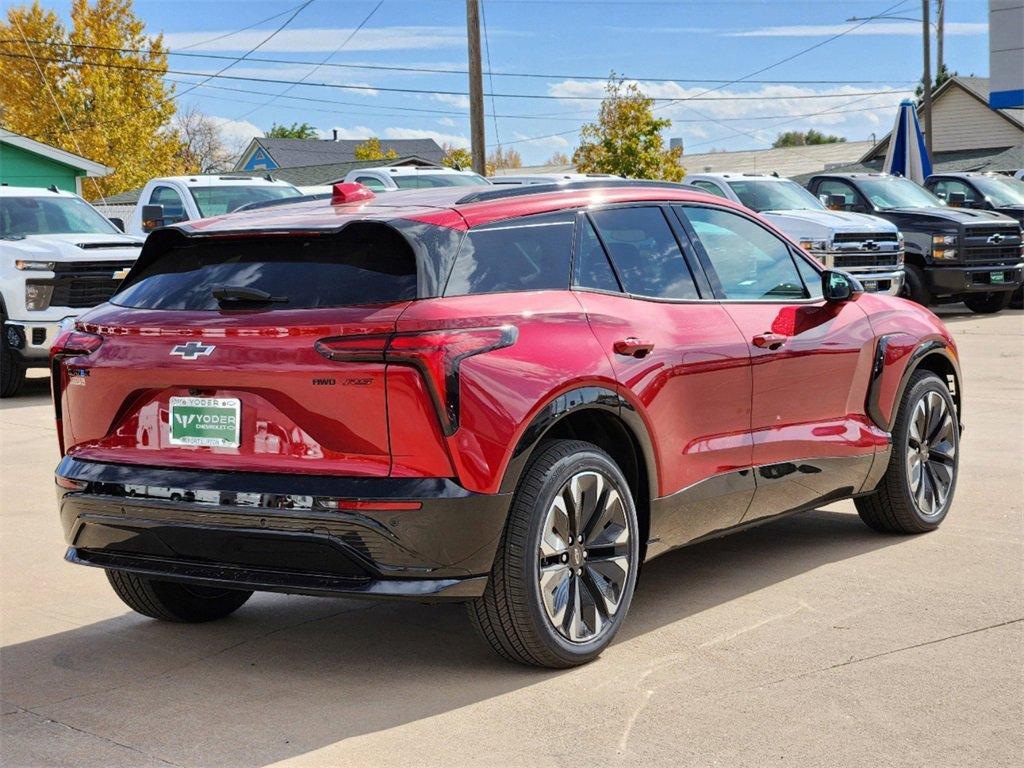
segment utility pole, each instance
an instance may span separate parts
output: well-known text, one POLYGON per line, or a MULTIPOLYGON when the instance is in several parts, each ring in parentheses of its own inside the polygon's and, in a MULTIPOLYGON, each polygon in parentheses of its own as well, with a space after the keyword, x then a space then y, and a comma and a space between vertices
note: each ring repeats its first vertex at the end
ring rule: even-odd
POLYGON ((937 37, 937 55, 936 59, 937 73, 937 77, 942 75, 944 63, 944 12, 945 0, 937 0, 937 25, 936 29, 937 37))
POLYGON ((933 136, 932 123, 932 85, 930 39, 930 6, 931 0, 922 0, 923 60, 923 100, 925 123, 925 138, 926 148, 930 158, 932 154, 932 140, 933 136))
POLYGON ((472 166, 473 171, 481 175, 486 175, 486 161, 481 52, 480 23, 479 5, 478 0, 466 0, 469 82, 472 166))

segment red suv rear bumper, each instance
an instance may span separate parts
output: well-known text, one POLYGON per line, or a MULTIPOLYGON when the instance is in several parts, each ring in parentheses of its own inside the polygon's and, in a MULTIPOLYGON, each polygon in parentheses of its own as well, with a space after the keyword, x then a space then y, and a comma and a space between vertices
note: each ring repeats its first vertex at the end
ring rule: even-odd
POLYGON ((445 478, 366 478, 180 470, 85 462, 66 456, 57 469, 58 501, 70 562, 145 574, 157 578, 242 589, 325 595, 435 599, 472 597, 481 594, 497 548, 511 498, 508 494, 476 494, 445 478))

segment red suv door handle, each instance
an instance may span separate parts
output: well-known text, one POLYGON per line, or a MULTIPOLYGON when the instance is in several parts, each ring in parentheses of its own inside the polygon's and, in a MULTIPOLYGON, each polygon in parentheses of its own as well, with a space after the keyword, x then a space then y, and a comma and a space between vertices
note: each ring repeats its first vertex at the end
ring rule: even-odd
POLYGON ((629 337, 622 340, 616 341, 613 348, 617 354, 639 358, 643 358, 653 350, 654 346, 652 342, 647 341, 634 337, 629 337))
POLYGON ((777 350, 783 346, 788 337, 784 335, 768 332, 753 337, 752 342, 755 347, 768 349, 773 351, 777 350))

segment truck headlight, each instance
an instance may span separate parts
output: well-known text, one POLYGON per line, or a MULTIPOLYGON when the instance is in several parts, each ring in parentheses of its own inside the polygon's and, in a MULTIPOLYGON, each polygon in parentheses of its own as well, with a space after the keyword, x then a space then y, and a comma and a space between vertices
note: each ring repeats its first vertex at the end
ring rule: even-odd
POLYGON ((801 239, 799 242, 801 247, 805 250, 810 252, 819 251, 823 252, 828 250, 829 245, 828 241, 822 240, 801 239))
POLYGON ((53 271, 55 266, 55 262, 49 261, 27 260, 19 259, 15 261, 15 265, 18 270, 28 270, 53 271))
POLYGON ((933 248, 943 248, 956 245, 957 236, 955 234, 951 235, 933 235, 932 240, 932 244, 933 248))
POLYGON ((937 260, 955 260, 957 257, 957 253, 956 249, 950 248, 945 249, 933 249, 932 254, 933 258, 937 260))
POLYGON ((36 283, 27 283, 25 290, 25 297, 26 309, 32 311, 38 311, 45 310, 49 307, 54 287, 52 284, 36 283))

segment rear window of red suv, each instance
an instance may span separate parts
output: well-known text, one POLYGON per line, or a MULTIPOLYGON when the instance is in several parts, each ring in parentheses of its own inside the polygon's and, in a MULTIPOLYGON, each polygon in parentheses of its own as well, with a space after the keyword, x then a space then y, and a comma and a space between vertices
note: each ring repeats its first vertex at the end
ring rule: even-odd
POLYGON ((111 301, 115 304, 140 309, 179 310, 219 310, 226 306, 215 294, 216 289, 261 291, 275 299, 267 305, 290 309, 323 308, 393 302, 417 298, 419 269, 413 247, 396 229, 380 223, 362 222, 349 226, 334 236, 275 236, 218 240, 184 239, 131 275, 111 301))

